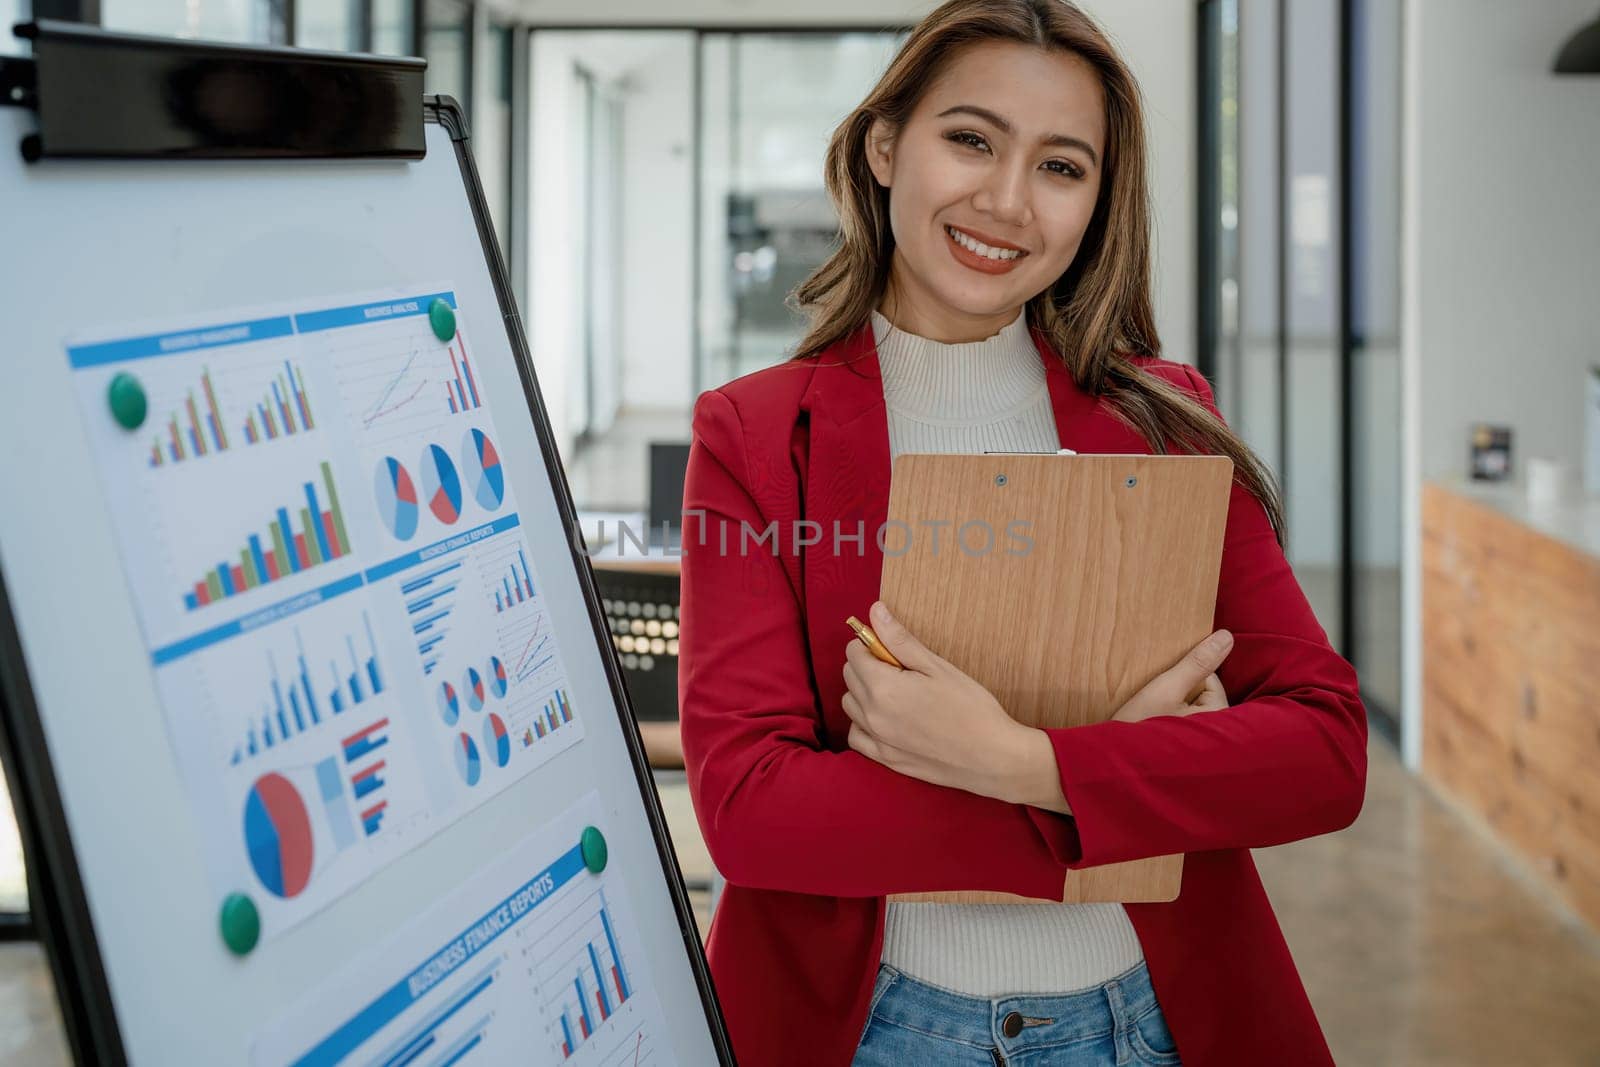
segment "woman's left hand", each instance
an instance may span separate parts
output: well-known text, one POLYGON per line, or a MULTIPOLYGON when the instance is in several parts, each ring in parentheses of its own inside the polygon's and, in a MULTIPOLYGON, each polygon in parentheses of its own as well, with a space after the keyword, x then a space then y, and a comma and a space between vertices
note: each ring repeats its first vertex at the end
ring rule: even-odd
POLYGON ((897 772, 929 782, 1011 801, 1018 763, 1042 734, 1015 721, 985 687, 927 648, 877 601, 869 614, 871 626, 885 646, 906 667, 903 671, 874 657, 858 638, 846 645, 844 712, 850 717, 849 747, 897 772))

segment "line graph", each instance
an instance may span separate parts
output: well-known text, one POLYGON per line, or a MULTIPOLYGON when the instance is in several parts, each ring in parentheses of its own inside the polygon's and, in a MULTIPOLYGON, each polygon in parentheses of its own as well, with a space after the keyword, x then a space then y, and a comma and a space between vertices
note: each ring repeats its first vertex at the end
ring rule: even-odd
POLYGON ((416 381, 410 392, 402 398, 391 403, 391 399, 399 390, 400 386, 416 362, 420 350, 414 348, 404 364, 369 410, 362 414, 363 426, 369 428, 380 419, 398 411, 419 397, 424 389, 429 383, 425 376, 416 381))
POLYGON ((356 413, 353 425, 372 446, 412 439, 435 431, 442 417, 449 417, 432 398, 450 375, 449 358, 421 322, 401 320, 354 331, 330 331, 318 337, 318 343, 326 345, 346 410, 356 413))

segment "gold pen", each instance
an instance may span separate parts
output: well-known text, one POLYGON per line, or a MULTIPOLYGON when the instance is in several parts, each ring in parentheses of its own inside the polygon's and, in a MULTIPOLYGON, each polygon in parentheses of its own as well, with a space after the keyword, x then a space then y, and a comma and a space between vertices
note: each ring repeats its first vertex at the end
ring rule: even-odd
POLYGON ((883 644, 871 627, 852 615, 845 620, 868 650, 878 659, 899 669, 903 670, 904 666, 883 644))

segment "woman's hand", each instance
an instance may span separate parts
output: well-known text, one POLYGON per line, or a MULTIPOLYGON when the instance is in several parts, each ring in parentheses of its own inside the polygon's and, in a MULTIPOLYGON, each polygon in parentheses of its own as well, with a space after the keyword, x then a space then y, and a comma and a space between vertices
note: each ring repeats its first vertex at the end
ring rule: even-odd
POLYGON ((883 643, 905 667, 903 671, 874 657, 857 638, 846 645, 844 710, 853 723, 847 740, 850 748, 900 773, 936 784, 1008 800, 1020 750, 1032 742, 1027 735, 1043 733, 1016 722, 985 687, 927 648, 877 601, 869 613, 870 624, 883 643))
POLYGON ((1113 715, 1113 721, 1134 722, 1161 715, 1186 715, 1201 711, 1218 710, 1228 707, 1228 698, 1216 673, 1233 647, 1233 637, 1228 630, 1217 630, 1202 641, 1175 665, 1151 681, 1113 715))
MULTIPOLYGON (((935 784, 1069 814, 1053 747, 1044 731, 1015 722, 985 687, 924 646, 877 601, 869 615, 875 633, 905 667, 903 671, 875 658, 857 638, 846 644, 844 711, 853 720, 847 743, 855 751, 898 772, 935 784)), ((1233 647, 1232 634, 1221 629, 1208 636, 1176 664, 1150 682, 1116 712, 1112 720, 1130 723, 1161 715, 1183 715, 1228 707, 1227 698, 1216 672, 1233 647)))

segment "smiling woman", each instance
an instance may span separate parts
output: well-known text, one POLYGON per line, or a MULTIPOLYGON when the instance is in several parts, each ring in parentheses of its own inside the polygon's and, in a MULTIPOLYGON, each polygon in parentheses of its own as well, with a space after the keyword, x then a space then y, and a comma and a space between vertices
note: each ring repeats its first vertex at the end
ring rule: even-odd
POLYGON ((897 244, 884 313, 902 329, 936 340, 951 342, 990 336, 1014 317, 1015 309, 1059 279, 1073 261, 1094 214, 1103 174, 1097 163, 1106 137, 1104 95, 1093 68, 1079 56, 1006 41, 991 41, 969 47, 952 60, 898 131, 883 117, 875 118, 868 134, 868 161, 877 184, 890 190, 890 225, 897 244))
POLYGON ((682 745, 697 816, 711 856, 726 878, 707 952, 740 1062, 868 1067, 907 1063, 1087 1066, 1329 1064, 1329 1055, 1248 850, 1344 828, 1360 809, 1365 777, 1365 719, 1353 671, 1330 647, 1282 553, 1278 498, 1264 467, 1221 420, 1203 377, 1161 356, 1150 300, 1150 222, 1141 95, 1126 66, 1094 22, 1065 0, 951 0, 927 16, 831 139, 824 176, 842 224, 838 248, 794 294, 812 320, 794 358, 701 395, 685 481, 679 691, 682 745), (908 452, 1058 451, 1087 453, 1217 452, 1235 463, 1213 634, 1105 722, 1059 731, 1020 726, 989 691, 928 648, 878 604, 892 457, 908 452), (1169 903, 1059 903, 1066 870, 1183 852, 1182 893, 1169 903), (889 903, 893 894, 994 890, 1032 903, 889 903), (900 669, 875 659, 842 623, 865 609, 900 669), (744 554, 727 548, 746 531, 777 531, 766 553, 744 554), (804 524, 834 536, 798 537, 804 524))

